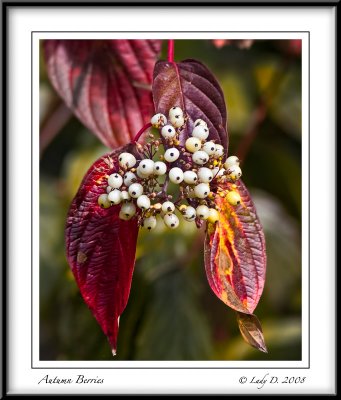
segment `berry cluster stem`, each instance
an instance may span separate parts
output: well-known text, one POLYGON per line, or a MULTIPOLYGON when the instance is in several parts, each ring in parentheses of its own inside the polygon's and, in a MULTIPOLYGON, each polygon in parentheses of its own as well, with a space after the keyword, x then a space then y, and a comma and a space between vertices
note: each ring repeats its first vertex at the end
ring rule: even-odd
POLYGON ((172 63, 174 62, 174 40, 168 40, 168 61, 172 63))
POLYGON ((140 130, 135 136, 133 140, 133 141, 135 144, 146 130, 152 127, 152 124, 151 123, 147 123, 147 124, 143 126, 140 130))

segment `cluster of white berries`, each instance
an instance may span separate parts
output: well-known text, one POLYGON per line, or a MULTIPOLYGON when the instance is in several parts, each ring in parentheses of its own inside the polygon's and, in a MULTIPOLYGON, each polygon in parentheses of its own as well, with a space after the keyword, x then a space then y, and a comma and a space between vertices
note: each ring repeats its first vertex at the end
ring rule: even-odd
POLYGON ((149 134, 150 141, 140 148, 146 157, 139 161, 131 153, 121 153, 118 158, 120 169, 107 177, 108 186, 105 193, 101 194, 98 199, 98 204, 103 208, 108 208, 113 205, 121 204, 119 217, 124 220, 128 220, 137 215, 140 226, 149 230, 154 229, 157 223, 156 216, 161 215, 166 226, 173 229, 179 226, 179 214, 187 221, 196 221, 205 220, 213 224, 219 220, 219 214, 215 201, 216 196, 225 197, 230 204, 236 206, 242 202, 238 192, 233 190, 229 191, 221 189, 219 184, 225 181, 234 183, 242 174, 237 156, 231 156, 224 160, 224 147, 209 140, 209 129, 207 123, 200 118, 195 121, 191 136, 186 141, 184 147, 180 145, 179 134, 187 122, 187 118, 180 107, 172 107, 169 111, 168 121, 165 115, 159 114, 154 115, 151 120, 152 126, 159 129, 166 152, 160 155, 161 141, 149 134), (167 192, 169 181, 178 186, 179 194, 176 200, 167 192))

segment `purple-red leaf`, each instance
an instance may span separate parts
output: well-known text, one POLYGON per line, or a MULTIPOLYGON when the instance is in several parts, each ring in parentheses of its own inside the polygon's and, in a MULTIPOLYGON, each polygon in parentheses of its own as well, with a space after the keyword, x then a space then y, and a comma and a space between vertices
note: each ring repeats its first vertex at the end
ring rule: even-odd
POLYGON ((180 134, 180 144, 183 144, 190 135, 193 129, 193 123, 198 118, 203 119, 207 122, 210 133, 209 139, 214 141, 223 145, 227 154, 228 142, 228 138, 226 130, 227 117, 226 112, 226 108, 223 93, 217 81, 211 72, 201 63, 195 60, 186 60, 179 63, 163 61, 160 61, 155 65, 153 83, 153 96, 156 112, 164 113, 167 117, 169 109, 174 106, 179 106, 184 110, 188 118, 186 125, 180 134))
POLYGON ((216 295, 226 304, 232 308, 243 313, 252 314, 258 303, 264 287, 266 267, 266 258, 264 234, 256 213, 254 205, 244 184, 239 180, 233 188, 231 183, 224 183, 221 189, 237 191, 241 198, 241 204, 237 206, 231 206, 224 197, 216 196, 216 203, 219 209, 219 222, 214 226, 209 224, 205 244, 205 266, 209 284, 216 295))
POLYGON ((102 157, 93 164, 85 176, 72 203, 68 214, 66 228, 66 247, 68 260, 77 283, 84 300, 94 315, 110 343, 113 353, 116 353, 119 318, 126 306, 128 300, 134 266, 138 227, 136 218, 126 221, 119 219, 120 206, 113 206, 103 210, 98 204, 99 195, 106 192, 107 182, 107 176, 118 169, 117 155, 121 152, 126 151, 136 154, 134 146, 128 145, 102 157))
POLYGON ((251 314, 245 314, 237 311, 237 320, 240 331, 245 341, 252 346, 261 351, 267 353, 267 350, 265 342, 261 325, 258 319, 255 315, 251 314))
POLYGON ((151 92, 152 75, 154 66, 161 48, 161 40, 44 40, 44 49, 48 75, 55 89, 80 120, 109 148, 115 148, 131 141, 138 130, 149 121, 154 110, 151 92))

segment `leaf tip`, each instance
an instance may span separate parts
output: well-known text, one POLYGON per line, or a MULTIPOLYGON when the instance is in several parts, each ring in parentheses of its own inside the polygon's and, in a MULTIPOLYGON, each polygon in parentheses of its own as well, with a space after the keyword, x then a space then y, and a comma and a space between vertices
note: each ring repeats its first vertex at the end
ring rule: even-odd
POLYGON ((115 357, 117 353, 116 349, 114 348, 112 348, 112 353, 113 357, 115 357))

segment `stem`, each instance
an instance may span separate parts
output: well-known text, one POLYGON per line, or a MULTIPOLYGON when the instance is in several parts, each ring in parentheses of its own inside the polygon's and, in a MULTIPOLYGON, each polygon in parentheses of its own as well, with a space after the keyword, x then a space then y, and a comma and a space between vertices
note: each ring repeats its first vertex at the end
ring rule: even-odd
POLYGON ((174 61, 174 40, 168 40, 168 62, 169 62, 173 63, 174 61))
POLYGON ((152 124, 150 123, 148 123, 144 126, 140 129, 140 130, 135 136, 133 140, 133 143, 136 143, 145 131, 151 127, 152 127, 152 124))

